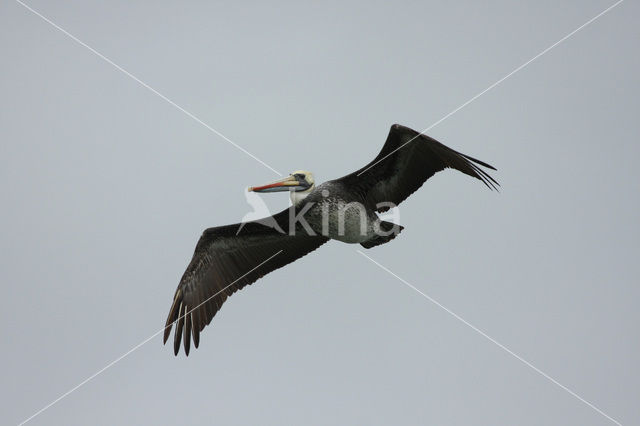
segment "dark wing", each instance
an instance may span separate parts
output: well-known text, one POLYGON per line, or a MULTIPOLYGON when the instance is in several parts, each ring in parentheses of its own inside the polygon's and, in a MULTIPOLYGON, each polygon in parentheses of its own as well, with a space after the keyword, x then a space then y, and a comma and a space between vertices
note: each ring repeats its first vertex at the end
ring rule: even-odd
MULTIPOLYGON (((362 196, 368 206, 375 209, 377 204, 383 202, 390 202, 397 205, 418 189, 428 179, 436 173, 447 168, 455 169, 480 180, 491 189, 497 189, 499 183, 478 166, 496 170, 493 166, 453 150, 432 138, 409 128, 395 123, 391 128, 384 146, 376 158, 366 166, 355 172, 340 179, 336 180, 362 196)), ((384 206, 376 209, 384 212, 390 208, 384 206)))
POLYGON ((178 285, 167 320, 164 333, 164 344, 168 339, 174 322, 176 322, 176 329, 174 337, 174 351, 177 356, 184 331, 184 342, 185 354, 189 354, 191 336, 193 336, 195 348, 199 346, 199 334, 211 321, 226 299, 236 291, 254 282, 266 274, 290 263, 314 250, 327 241, 326 237, 309 235, 302 229, 296 229, 295 235, 288 235, 289 208, 277 215, 257 221, 238 224, 206 229, 197 244, 193 257, 178 285), (280 229, 274 228, 275 223, 280 229))

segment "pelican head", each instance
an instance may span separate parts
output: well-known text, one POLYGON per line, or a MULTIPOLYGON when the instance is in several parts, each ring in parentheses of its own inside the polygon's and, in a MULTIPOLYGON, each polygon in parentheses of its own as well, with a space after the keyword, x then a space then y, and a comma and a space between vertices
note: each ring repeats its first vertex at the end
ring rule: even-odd
POLYGON ((313 175, 310 171, 298 170, 293 172, 289 176, 261 186, 249 187, 247 191, 262 192, 271 192, 290 191, 293 204, 297 204, 309 194, 315 188, 315 184, 313 175))

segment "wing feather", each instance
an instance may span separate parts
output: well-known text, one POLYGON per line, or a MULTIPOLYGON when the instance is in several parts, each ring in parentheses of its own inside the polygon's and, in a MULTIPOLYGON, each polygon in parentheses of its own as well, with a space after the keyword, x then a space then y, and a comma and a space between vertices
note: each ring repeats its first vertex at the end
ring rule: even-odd
MULTIPOLYGON (((200 333, 219 311, 226 299, 238 290, 252 283, 270 272, 296 260, 328 241, 326 237, 307 234, 303 229, 296 229, 295 236, 266 225, 267 221, 246 222, 239 233, 241 224, 229 225, 205 230, 197 244, 193 257, 178 286, 166 321, 164 339, 165 344, 170 335, 173 324, 176 323, 174 342, 174 353, 178 355, 181 339, 184 345, 185 353, 189 355, 191 335, 196 349, 200 342, 200 333)), ((290 208, 272 217, 282 230, 288 230, 290 208)))
POLYGON ((498 190, 499 183, 479 166, 495 170, 493 166, 447 147, 436 140, 430 137, 404 126, 394 124, 391 128, 384 146, 376 158, 364 167, 357 171, 335 181, 359 192, 368 207, 381 211, 389 210, 387 206, 377 207, 378 203, 389 202, 398 205, 414 192, 422 186, 424 182, 436 173, 447 168, 452 168, 482 181, 488 188, 498 190))

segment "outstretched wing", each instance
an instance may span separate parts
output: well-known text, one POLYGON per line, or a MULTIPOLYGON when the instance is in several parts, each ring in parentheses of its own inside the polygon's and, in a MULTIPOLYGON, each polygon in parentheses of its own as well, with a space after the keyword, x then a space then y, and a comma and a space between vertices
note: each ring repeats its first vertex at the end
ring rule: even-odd
POLYGON ((174 321, 177 327, 174 336, 174 351, 177 356, 183 339, 186 356, 189 354, 191 335, 197 348, 199 344, 199 334, 220 309, 225 300, 236 291, 252 283, 272 271, 288 264, 309 253, 328 241, 326 237, 309 235, 302 229, 296 229, 295 235, 288 235, 289 209, 263 220, 243 224, 238 224, 206 229, 197 243, 193 257, 178 285, 167 320, 164 333, 164 343, 169 338, 174 321), (281 229, 268 226, 274 219, 281 229))
POLYGON ((402 125, 394 124, 391 128, 384 146, 376 158, 366 166, 355 172, 336 180, 354 191, 358 191, 369 207, 381 211, 387 211, 389 207, 375 207, 378 203, 391 202, 397 205, 418 189, 428 179, 436 173, 447 168, 455 169, 480 180, 491 189, 497 189, 498 182, 483 170, 479 166, 495 170, 492 166, 479 160, 453 150, 432 138, 402 125))

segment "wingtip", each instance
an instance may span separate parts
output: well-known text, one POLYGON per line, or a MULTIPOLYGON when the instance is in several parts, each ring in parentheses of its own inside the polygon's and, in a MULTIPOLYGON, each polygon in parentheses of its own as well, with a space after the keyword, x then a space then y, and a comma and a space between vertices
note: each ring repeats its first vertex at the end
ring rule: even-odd
POLYGON ((183 312, 184 305, 181 302, 178 313, 178 316, 175 333, 174 334, 174 354, 177 355, 179 351, 181 342, 184 323, 183 312))
POLYGON ((185 314, 184 320, 185 324, 184 328, 184 341, 183 343, 186 356, 188 356, 190 351, 191 329, 192 325, 191 324, 191 313, 189 309, 185 308, 186 313, 185 314))
MULTIPOLYGON (((174 335, 174 342, 173 347, 175 357, 179 354, 181 345, 184 345, 185 356, 189 356, 190 351, 191 335, 193 333, 194 346, 198 349, 199 343, 199 337, 198 322, 193 319, 194 312, 190 311, 182 299, 182 291, 178 289, 174 298, 165 327, 163 339, 163 345, 167 342, 171 332, 173 324, 176 323, 176 327, 174 335)), ((196 316, 199 312, 195 312, 196 316)))
POLYGON ((485 185, 492 191, 496 190, 496 192, 500 193, 500 184, 490 176, 486 175, 489 179, 483 178, 482 180, 485 185))
POLYGON ((193 339, 194 347, 197 349, 199 346, 199 333, 198 329, 199 325, 197 324, 192 324, 193 339))
POLYGON ((165 325, 165 329, 163 337, 163 345, 166 345, 166 343, 170 335, 173 323, 172 321, 169 325, 165 325))
MULTIPOLYGON (((163 338, 163 345, 167 342, 174 324, 178 318, 178 310, 182 297, 182 292, 179 288, 176 292, 165 324, 165 328, 163 338)), ((176 333, 178 327, 176 325, 176 333)))

